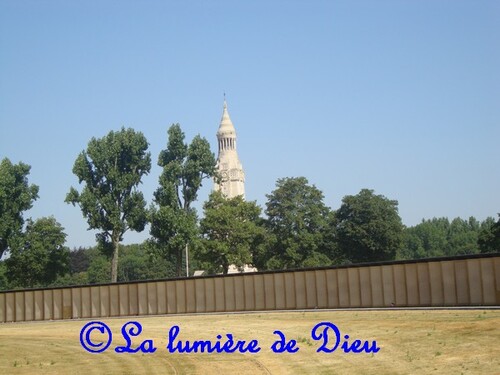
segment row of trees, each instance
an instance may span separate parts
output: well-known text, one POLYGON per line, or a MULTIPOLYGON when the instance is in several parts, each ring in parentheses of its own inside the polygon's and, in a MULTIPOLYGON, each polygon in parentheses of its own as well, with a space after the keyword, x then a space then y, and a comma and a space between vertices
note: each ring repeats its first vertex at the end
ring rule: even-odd
POLYGON ((203 207, 203 217, 200 221, 193 206, 204 179, 217 178, 215 158, 206 139, 196 136, 189 145, 180 127, 177 123, 169 128, 167 147, 159 155, 158 164, 163 168, 152 204, 148 208, 142 194, 138 189, 142 177, 150 172, 151 160, 147 141, 141 132, 123 128, 100 139, 93 138, 76 159, 73 171, 83 185, 81 192, 71 187, 65 201, 80 207, 90 229, 97 230, 97 248, 91 251, 92 261, 84 271, 75 271, 71 264, 74 255, 64 246, 65 235, 61 226, 53 217, 24 222, 22 213, 30 208, 38 196, 38 187, 27 182, 30 167, 21 163, 14 165, 4 158, 0 166, 0 255, 7 250, 10 256, 0 265, 0 279, 12 287, 46 285, 53 283, 92 282, 127 280, 131 277, 150 278, 182 275, 189 249, 192 269, 204 269, 214 273, 226 273, 230 264, 240 267, 250 263, 260 269, 282 269, 373 261, 498 251, 500 243, 500 218, 496 223, 492 217, 481 223, 474 219, 431 219, 409 228, 403 227, 398 212, 398 203, 365 188, 356 195, 344 197, 338 210, 333 211, 325 205, 323 193, 303 177, 278 179, 275 190, 268 195, 264 212, 255 202, 248 202, 239 197, 228 199, 214 191, 203 207), (141 231, 150 223, 150 240, 120 256, 120 243, 128 230, 141 231), (124 260, 133 254, 138 270, 145 265, 154 272, 137 273, 125 270, 124 260), (100 272, 108 266, 109 272, 100 272))
POLYGON ((66 236, 61 225, 52 217, 43 217, 36 220, 29 219, 25 221, 22 213, 31 208, 38 195, 39 187, 28 182, 30 167, 23 163, 13 164, 6 158, 0 162, 0 259, 6 251, 10 256, 4 261, 0 263, 0 286, 6 287, 7 285, 20 286, 47 285, 56 280, 58 276, 66 272, 69 249, 64 246, 66 236))
MULTIPOLYGON (((373 251, 375 260, 390 259, 408 259, 495 251, 499 244, 490 240, 500 238, 500 220, 496 223, 491 217, 481 223, 473 218, 463 220, 458 218, 450 221, 446 218, 427 220, 413 227, 403 228, 399 251, 382 253, 387 247, 376 250, 379 241, 391 241, 400 236, 394 231, 392 238, 379 238, 372 243, 366 241, 386 230, 377 229, 377 217, 384 217, 376 208, 385 199, 365 190, 354 196, 345 197, 344 202, 351 202, 335 212, 326 209, 322 215, 316 215, 318 206, 325 209, 320 199, 307 207, 296 194, 288 195, 278 202, 275 198, 292 186, 299 187, 296 191, 312 190, 318 193, 317 189, 308 185, 304 178, 280 179, 277 189, 269 196, 266 211, 277 206, 286 207, 294 200, 301 208, 287 218, 272 217, 277 221, 291 220, 278 231, 272 230, 270 220, 262 219, 260 209, 254 202, 246 202, 240 197, 226 199, 219 193, 212 193, 204 208, 204 216, 201 220, 196 245, 192 247, 192 269, 205 269, 211 273, 223 272, 231 264, 239 265, 254 264, 262 270, 335 264, 351 262, 341 246, 342 231, 352 230, 347 237, 360 250, 362 245, 371 250, 356 255, 359 262, 373 251), (354 223, 340 219, 340 211, 349 212, 349 216, 370 219, 354 223), (283 246, 279 236, 292 239, 293 246, 283 246), (412 248, 413 243, 422 244, 412 248), (318 226, 323 221, 324 227, 318 226)), ((62 227, 52 218, 43 218, 36 221, 36 225, 28 218, 24 239, 32 245, 17 248, 10 258, 0 264, 0 289, 33 286, 55 286, 109 282, 111 275, 111 258, 98 247, 70 251, 63 246, 62 227)), ((176 277, 176 262, 156 252, 155 244, 148 240, 141 244, 121 246, 117 281, 125 281, 176 277)))
MULTIPOLYGON (((111 258, 104 253, 96 246, 88 248, 76 248, 71 251, 68 250, 64 258, 66 260, 63 271, 54 276, 51 272, 51 279, 36 278, 29 268, 23 270, 11 268, 8 259, 0 262, 0 290, 13 289, 23 287, 47 287, 108 283, 111 276, 111 258)), ((129 281, 175 277, 175 268, 173 264, 163 259, 157 259, 150 256, 146 244, 140 244, 124 245, 120 247, 120 255, 118 273, 118 281, 129 281)), ((35 261, 33 260, 30 266, 35 266, 35 261)))
POLYGON ((405 259, 416 259, 429 257, 450 256, 465 254, 473 254, 481 252, 492 252, 499 251, 500 248, 498 240, 499 229, 500 225, 494 221, 491 217, 481 223, 473 217, 466 220, 456 218, 450 221, 446 218, 434 218, 430 220, 424 220, 419 224, 413 227, 407 228, 405 232, 405 242, 401 252, 401 257, 405 259))

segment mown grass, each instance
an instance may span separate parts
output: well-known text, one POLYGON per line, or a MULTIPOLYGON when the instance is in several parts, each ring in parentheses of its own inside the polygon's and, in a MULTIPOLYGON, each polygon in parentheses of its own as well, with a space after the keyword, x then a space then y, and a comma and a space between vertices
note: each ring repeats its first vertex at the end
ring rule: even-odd
MULTIPOLYGON (((99 354, 90 354, 82 348, 79 338, 80 331, 87 321, 72 321, 0 324, 0 374, 239 374, 496 374, 500 374, 500 357, 497 352, 500 335, 500 310, 386 311, 326 311, 182 316, 136 317, 128 319, 100 319, 110 327, 113 334, 113 343, 107 351, 99 354), (215 343, 217 334, 232 333, 236 341, 258 339, 261 349, 258 354, 169 353, 166 349, 168 331, 174 324, 181 328, 179 340, 210 340, 215 343), (320 343, 312 339, 311 330, 316 324, 323 321, 332 322, 340 329, 342 335, 349 334, 351 343, 354 339, 376 341, 381 350, 377 353, 346 354, 339 349, 332 353, 316 353, 320 343), (134 348, 143 340, 152 339, 157 349, 155 353, 118 354, 113 348, 126 342, 121 336, 121 325, 133 319, 141 323, 143 331, 139 337, 133 338, 134 348), (276 330, 282 331, 288 339, 295 339, 300 350, 296 353, 273 353, 270 347, 278 337, 272 333, 276 330)), ((95 330, 91 337, 98 341, 98 335, 95 330)))

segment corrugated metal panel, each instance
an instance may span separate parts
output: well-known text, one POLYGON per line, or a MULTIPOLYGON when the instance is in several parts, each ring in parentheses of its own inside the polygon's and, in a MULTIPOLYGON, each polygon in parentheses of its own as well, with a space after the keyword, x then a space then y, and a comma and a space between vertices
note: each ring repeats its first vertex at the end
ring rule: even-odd
POLYGON ((499 305, 500 299, 500 257, 482 257, 474 256, 470 258, 402 262, 358 266, 285 271, 182 279, 48 289, 0 292, 0 322, 102 317, 162 314, 289 309, 359 307, 407 306, 499 305))

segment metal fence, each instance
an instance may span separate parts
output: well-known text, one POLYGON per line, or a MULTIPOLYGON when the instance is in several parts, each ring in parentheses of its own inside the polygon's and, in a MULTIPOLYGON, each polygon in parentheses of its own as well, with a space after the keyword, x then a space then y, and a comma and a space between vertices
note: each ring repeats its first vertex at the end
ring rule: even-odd
POLYGON ((365 307, 414 306, 491 306, 500 305, 500 253, 491 255, 433 259, 419 261, 393 262, 337 267, 188 278, 112 284, 12 291, 0 292, 0 322, 34 321, 49 320, 167 314, 275 310, 281 310, 365 307))

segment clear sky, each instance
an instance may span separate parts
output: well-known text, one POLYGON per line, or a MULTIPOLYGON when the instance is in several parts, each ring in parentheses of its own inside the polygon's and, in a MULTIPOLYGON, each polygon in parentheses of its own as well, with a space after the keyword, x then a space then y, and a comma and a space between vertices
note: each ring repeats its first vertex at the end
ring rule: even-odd
MULTIPOLYGON (((126 125, 144 133, 149 141, 154 166, 140 188, 150 203, 161 171, 155 163, 167 140, 167 128, 173 123, 180 123, 188 140, 198 133, 207 138, 216 152, 216 133, 222 113, 223 92, 227 95, 229 112, 238 133, 238 151, 246 173, 246 196, 263 206, 279 177, 304 176, 324 192, 326 204, 336 210, 344 197, 368 188, 397 201, 404 225, 415 225, 424 218, 474 216, 481 221, 500 212, 500 1, 421 0, 409 1, 132 1, 0 0, 0 157, 32 165, 29 181, 40 186, 39 198, 26 216, 38 217, 53 215, 65 227, 69 247, 95 245, 95 239, 79 209, 63 202, 70 186, 82 189, 71 170, 75 159, 93 136, 101 137, 126 125)), ((143 241, 148 232, 125 235, 125 243, 143 241)), ((213 183, 207 182, 199 198, 205 201, 213 183)))

